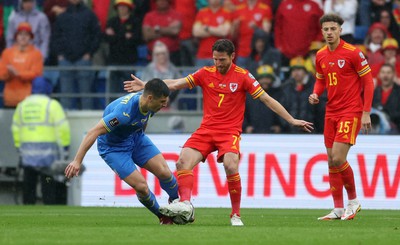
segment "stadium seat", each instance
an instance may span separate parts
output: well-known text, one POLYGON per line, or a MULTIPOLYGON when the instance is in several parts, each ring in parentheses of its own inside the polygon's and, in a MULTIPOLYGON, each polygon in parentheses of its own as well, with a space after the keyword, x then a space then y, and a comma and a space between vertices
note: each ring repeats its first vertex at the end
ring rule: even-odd
POLYGON ((139 45, 137 48, 138 55, 138 59, 136 63, 137 66, 144 66, 148 64, 148 52, 147 45, 139 45))
POLYGON ((368 26, 357 25, 355 28, 354 36, 355 42, 360 44, 364 43, 364 40, 367 34, 368 30, 368 26))

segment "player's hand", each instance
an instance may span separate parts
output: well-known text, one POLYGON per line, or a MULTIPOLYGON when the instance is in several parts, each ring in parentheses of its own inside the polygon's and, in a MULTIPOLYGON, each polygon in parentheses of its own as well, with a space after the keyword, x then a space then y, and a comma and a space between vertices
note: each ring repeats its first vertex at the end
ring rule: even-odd
POLYGON ((362 115, 361 122, 361 129, 363 133, 368 134, 368 133, 371 129, 372 128, 370 114, 371 113, 367 112, 364 111, 362 115))
POLYGON ((313 104, 317 104, 319 103, 319 99, 317 94, 313 93, 312 95, 311 93, 308 99, 310 104, 315 105, 313 104))
POLYGON ((65 172, 65 177, 69 179, 70 178, 75 177, 73 176, 78 176, 80 171, 81 165, 80 163, 74 160, 66 167, 65 172))
POLYGON ((131 75, 131 76, 133 80, 128 81, 124 81, 124 90, 128 92, 136 92, 141 90, 144 89, 145 83, 141 80, 132 74, 131 75))
POLYGON ((303 129, 301 130, 308 132, 312 132, 314 130, 313 125, 313 123, 302 120, 294 119, 294 122, 293 120, 292 125, 298 127, 303 129))

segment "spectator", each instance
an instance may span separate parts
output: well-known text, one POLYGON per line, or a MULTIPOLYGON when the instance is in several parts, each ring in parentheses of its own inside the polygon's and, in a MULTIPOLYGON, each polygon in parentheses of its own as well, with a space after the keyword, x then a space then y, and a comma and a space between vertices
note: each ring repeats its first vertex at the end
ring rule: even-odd
MULTIPOLYGON (((246 104, 243 125, 243 132, 246 133, 264 134, 275 133, 282 133, 282 124, 280 120, 278 115, 273 112, 270 108, 266 108, 264 104, 260 100, 255 100, 249 95, 247 95, 246 100, 246 104)), ((272 97, 277 100, 281 99, 282 93, 280 86, 281 81, 275 74, 272 66, 268 65, 263 65, 257 68, 256 74, 256 78, 262 88, 266 92, 272 97)))
MULTIPOLYGON (((110 52, 107 58, 106 65, 123 66, 134 66, 137 60, 137 47, 142 42, 141 23, 140 19, 136 16, 133 13, 134 6, 131 0, 115 0, 115 7, 117 10, 117 15, 108 20, 105 32, 105 39, 109 45, 110 52)), ((110 88, 110 92, 115 93, 124 93, 122 81, 126 80, 130 78, 130 71, 123 70, 111 71, 110 88)))
POLYGON ((394 0, 392 7, 393 5, 392 15, 394 16, 395 22, 398 26, 400 29, 400 0, 394 0))
POLYGON ((381 51, 382 44, 385 38, 390 37, 388 31, 385 26, 380 23, 376 23, 372 24, 368 30, 367 37, 366 35, 365 41, 365 45, 367 48, 368 63, 371 65, 382 62, 384 60, 383 55, 381 51))
POLYGON ((170 57, 172 62, 176 65, 180 65, 180 58, 179 41, 178 36, 180 31, 182 27, 182 21, 179 13, 172 9, 170 5, 171 0, 156 0, 156 9, 146 14, 144 18, 142 29, 144 41, 147 43, 149 52, 152 52, 154 44, 157 40, 161 41, 166 44, 170 53, 170 57))
POLYGON ((390 0, 371 0, 369 12, 370 16, 370 23, 379 22, 380 20, 380 12, 383 10, 387 10, 391 11, 392 7, 392 1, 390 0))
POLYGON ((274 72, 277 77, 280 77, 281 73, 281 54, 271 43, 270 35, 265 32, 261 30, 255 30, 252 40, 250 58, 247 66, 250 73, 255 74, 258 68, 263 65, 268 65, 272 66, 274 72))
POLYGON ((55 23, 57 16, 58 16, 66 11, 68 4, 68 0, 47 0, 44 2, 43 9, 43 10, 47 17, 49 21, 51 26, 55 23))
POLYGON ((33 43, 41 52, 45 60, 48 55, 49 42, 50 36, 50 25, 48 19, 45 14, 36 9, 36 0, 19 0, 19 4, 17 9, 10 15, 8 25, 6 37, 7 47, 11 47, 14 42, 14 35, 17 28, 19 24, 23 22, 27 22, 31 25, 33 34, 34 36, 33 43))
POLYGON ((214 63, 212 53, 212 46, 219 38, 227 37, 231 29, 231 15, 227 10, 223 8, 220 0, 208 0, 209 6, 199 10, 196 17, 193 27, 193 36, 199 40, 199 44, 196 56, 196 61, 195 63, 196 67, 208 66, 212 66, 214 63))
POLYGON ((248 68, 248 63, 250 59, 251 48, 252 40, 255 30, 264 32, 268 34, 270 33, 272 24, 272 11, 270 7, 266 4, 262 3, 261 0, 247 0, 246 3, 240 5, 236 7, 234 14, 236 17, 233 21, 233 25, 232 29, 233 37, 237 42, 237 47, 238 45, 236 64, 242 67, 248 68))
POLYGON ((310 46, 309 51, 307 57, 305 61, 305 66, 307 71, 312 74, 315 75, 315 60, 317 51, 323 47, 324 45, 324 43, 319 41, 313 41, 310 46))
POLYGON ((341 38, 345 41, 352 44, 355 42, 354 37, 355 27, 356 23, 357 11, 358 4, 357 0, 324 0, 324 14, 332 13, 337 14, 344 19, 344 23, 342 26, 341 38))
MULTIPOLYGON (((46 0, 43 6, 43 10, 50 22, 51 30, 53 30, 56 19, 58 16, 66 11, 69 1, 70 0, 46 0)), ((57 66, 58 64, 57 55, 54 49, 54 38, 52 34, 50 39, 48 56, 45 61, 45 66, 57 66)), ((52 84, 55 88, 59 86, 59 76, 60 72, 57 70, 51 70, 47 69, 49 70, 44 71, 44 77, 51 81, 52 84)))
POLYGON ((5 81, 4 92, 4 106, 6 107, 13 108, 26 97, 31 93, 31 84, 33 79, 43 74, 43 57, 39 50, 31 44, 34 36, 30 24, 26 22, 21 22, 18 27, 15 34, 15 42, 13 46, 5 49, 2 54, 0 61, 0 80, 5 81))
POLYGON ((297 56, 303 56, 307 55, 311 42, 317 40, 322 40, 321 31, 320 33, 321 27, 319 24, 319 18, 323 15, 323 11, 317 3, 311 0, 306 0, 302 1, 296 0, 287 0, 281 2, 277 10, 275 17, 274 31, 275 39, 275 46, 284 56, 282 65, 289 65, 289 60, 297 56))
POLYGON ((384 59, 382 62, 371 65, 371 70, 375 81, 375 85, 381 86, 381 82, 378 77, 379 72, 381 67, 385 64, 389 64, 393 66, 395 70, 396 75, 395 82, 400 85, 400 58, 398 54, 399 48, 398 43, 395 39, 391 38, 386 38, 383 42, 381 50, 383 54, 384 59))
POLYGON ((400 27, 398 26, 390 9, 382 9, 379 13, 379 18, 378 22, 382 23, 386 28, 392 37, 396 39, 397 43, 398 42, 400 41, 400 27))
POLYGON ((75 67, 79 70, 64 70, 60 72, 60 87, 61 93, 70 94, 76 92, 81 94, 80 107, 76 106, 73 99, 64 97, 60 99, 61 102, 66 109, 73 109, 77 108, 88 109, 93 109, 93 99, 87 94, 93 93, 94 71, 81 69, 92 65, 91 58, 98 48, 100 40, 100 28, 98 20, 94 13, 80 0, 69 0, 69 4, 66 11, 58 16, 55 23, 53 31, 55 52, 58 58, 58 65, 62 68, 68 68, 75 67))
POLYGON ((197 11, 196 6, 196 0, 182 0, 178 1, 174 1, 174 7, 177 12, 181 15, 182 19, 182 27, 179 33, 180 47, 180 65, 185 66, 194 66, 195 62, 196 48, 197 44, 196 44, 192 34, 192 29, 196 15, 197 11))
POLYGON ((381 68, 378 76, 381 81, 381 85, 375 88, 373 100, 373 107, 385 113, 389 116, 390 121, 395 125, 398 130, 400 130, 400 86, 395 83, 395 71, 393 66, 389 64, 384 64, 381 68))
POLYGON ((13 116, 12 131, 15 146, 19 152, 23 171, 23 204, 35 204, 37 199, 36 190, 38 177, 40 177, 43 203, 47 205, 52 204, 66 204, 66 187, 64 183, 59 181, 52 173, 51 169, 57 160, 65 160, 68 156, 68 149, 70 145, 70 128, 63 109, 59 102, 49 97, 52 92, 52 86, 47 80, 42 77, 35 79, 32 83, 32 94, 19 103, 13 116))
MULTIPOLYGON (((322 133, 323 117, 316 118, 316 110, 313 106, 308 103, 308 96, 312 93, 315 81, 315 77, 306 71, 304 58, 300 57, 295 57, 290 60, 290 77, 283 83, 281 87, 282 91, 282 96, 280 102, 291 115, 295 115, 295 117, 299 117, 304 118, 308 121, 314 123, 315 133, 322 133), (317 120, 322 120, 318 122, 317 120)), ((283 125, 283 131, 289 133, 300 133, 301 131, 297 130, 286 123, 282 121, 283 125)))
MULTIPOLYGON (((154 78, 164 79, 171 78, 176 79, 182 76, 179 71, 174 64, 170 62, 169 53, 168 49, 166 45, 160 41, 156 41, 154 45, 152 56, 152 62, 145 67, 141 76, 142 80, 148 81, 154 78)), ((179 92, 179 90, 171 92, 169 99, 169 107, 174 107, 172 108, 177 109, 177 104, 172 105, 176 98, 179 92)))

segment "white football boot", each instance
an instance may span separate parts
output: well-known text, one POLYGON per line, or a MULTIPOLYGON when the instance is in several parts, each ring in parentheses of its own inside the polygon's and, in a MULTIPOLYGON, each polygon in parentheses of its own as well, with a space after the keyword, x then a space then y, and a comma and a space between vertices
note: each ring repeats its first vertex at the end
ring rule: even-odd
POLYGON ((318 218, 318 220, 334 220, 341 219, 341 217, 342 217, 344 213, 344 209, 342 208, 336 208, 334 209, 328 214, 324 216, 318 218))
POLYGON ((231 221, 231 225, 234 226, 244 226, 244 224, 241 220, 241 217, 236 214, 233 214, 230 220, 231 221))
POLYGON ((350 200, 349 199, 348 204, 343 216, 342 215, 341 220, 352 220, 361 209, 361 206, 358 200, 356 199, 352 200, 350 200))

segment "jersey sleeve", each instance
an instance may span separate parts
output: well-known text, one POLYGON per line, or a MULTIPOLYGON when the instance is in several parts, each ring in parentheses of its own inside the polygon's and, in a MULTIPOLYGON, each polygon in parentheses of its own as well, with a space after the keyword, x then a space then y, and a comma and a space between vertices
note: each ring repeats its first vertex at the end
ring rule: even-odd
POLYGON ((245 88, 247 92, 251 95, 253 99, 256 99, 260 97, 265 92, 262 88, 258 81, 255 78, 250 72, 246 72, 248 73, 245 76, 245 88))
POLYGON ((106 115, 102 118, 102 122, 104 126, 108 132, 111 132, 120 127, 129 123, 129 117, 128 117, 124 115, 124 111, 123 108, 127 105, 120 104, 109 114, 106 115))
POLYGON ((325 88, 325 79, 319 60, 318 54, 317 52, 316 63, 316 74, 315 72, 316 81, 314 85, 313 93, 316 93, 319 97, 322 94, 325 88))
POLYGON ((190 89, 192 89, 197 86, 201 86, 202 85, 203 77, 205 76, 206 70, 207 69, 211 69, 209 68, 204 67, 202 68, 191 74, 190 74, 185 78, 188 84, 190 89))
POLYGON ((372 73, 371 74, 371 69, 366 58, 362 52, 360 50, 356 49, 352 57, 353 61, 353 63, 360 78, 362 84, 363 90, 363 111, 370 111, 371 109, 372 104, 374 87, 372 73))

